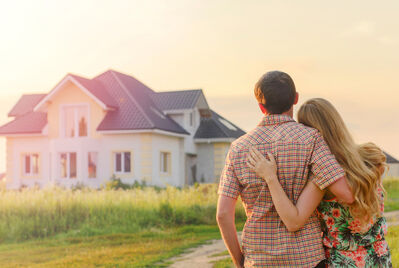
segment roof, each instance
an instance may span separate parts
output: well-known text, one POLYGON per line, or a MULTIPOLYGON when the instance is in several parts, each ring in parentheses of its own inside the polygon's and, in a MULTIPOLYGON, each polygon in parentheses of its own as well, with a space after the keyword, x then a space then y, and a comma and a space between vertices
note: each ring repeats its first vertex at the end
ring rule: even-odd
POLYGON ((386 158, 386 163, 391 164, 395 163, 399 163, 399 160, 395 159, 394 157, 389 154, 385 152, 383 153, 385 154, 387 159, 386 158))
POLYGON ((0 134, 4 135, 17 134, 40 134, 47 123, 47 114, 42 112, 30 112, 23 115, 17 117, 10 122, 0 127, 0 134))
POLYGON ((73 74, 67 74, 57 85, 57 86, 50 91, 45 97, 40 100, 34 108, 33 111, 40 111, 40 108, 55 95, 57 91, 61 90, 66 83, 70 81, 74 83, 82 90, 88 95, 94 99, 99 105, 106 109, 113 109, 117 108, 117 104, 115 100, 109 95, 107 91, 102 84, 96 81, 87 79, 73 74))
MULTIPOLYGON (((204 95, 202 89, 165 92, 155 92, 143 83, 131 76, 113 70, 109 70, 91 79, 72 74, 69 74, 58 83, 56 87, 47 94, 23 95, 10 112, 9 116, 16 116, 14 120, 0 127, 0 135, 21 134, 40 134, 47 123, 47 116, 42 105, 67 83, 74 83, 97 102, 107 112, 96 130, 107 132, 145 130, 158 130, 185 135, 189 134, 186 130, 166 114, 163 111, 194 109, 204 95)), ((236 138, 244 134, 242 130, 216 113, 207 109, 203 109, 206 113, 201 115, 200 126, 196 134, 196 138, 236 138)))
POLYGON ((33 108, 47 95, 45 94, 26 94, 21 97, 8 114, 9 118, 10 117, 20 116, 32 111, 33 111, 33 108))
POLYGON ((118 106, 117 102, 112 98, 108 92, 101 83, 95 80, 90 80, 76 75, 70 74, 71 78, 72 77, 86 89, 103 103, 108 107, 111 108, 117 108, 118 106))
POLYGON ((113 98, 118 101, 118 109, 114 111, 109 111, 96 130, 104 131, 123 130, 132 130, 157 129, 182 134, 190 134, 168 116, 163 113, 152 100, 149 95, 153 93, 152 90, 134 78, 130 76, 114 71, 110 70, 94 78, 94 80, 99 81, 103 84, 113 98))
POLYGON ((210 110, 210 116, 206 117, 202 117, 201 120, 200 125, 194 136, 195 139, 205 139, 226 138, 233 138, 235 139, 245 134, 245 132, 234 124, 218 114, 212 110, 210 110))
POLYGON ((165 111, 166 110, 171 110, 190 109, 194 108, 199 98, 203 93, 201 89, 196 89, 194 90, 171 91, 165 92, 154 92, 150 95, 155 104, 161 109, 165 111))

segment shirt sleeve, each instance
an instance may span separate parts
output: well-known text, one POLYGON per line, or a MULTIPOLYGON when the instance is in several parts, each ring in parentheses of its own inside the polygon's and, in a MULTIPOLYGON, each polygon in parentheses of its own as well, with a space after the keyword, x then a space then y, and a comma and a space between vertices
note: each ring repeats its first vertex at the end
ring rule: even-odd
POLYGON ((231 147, 226 158, 225 164, 223 170, 221 174, 219 186, 218 190, 218 194, 237 199, 241 192, 241 187, 238 179, 235 173, 234 168, 234 158, 235 152, 234 152, 231 147))
POLYGON ((310 163, 311 165, 311 172, 314 176, 313 182, 322 190, 326 188, 339 179, 345 176, 345 172, 342 168, 338 163, 334 156, 331 152, 328 146, 320 134, 317 131, 314 149, 312 154, 310 163))

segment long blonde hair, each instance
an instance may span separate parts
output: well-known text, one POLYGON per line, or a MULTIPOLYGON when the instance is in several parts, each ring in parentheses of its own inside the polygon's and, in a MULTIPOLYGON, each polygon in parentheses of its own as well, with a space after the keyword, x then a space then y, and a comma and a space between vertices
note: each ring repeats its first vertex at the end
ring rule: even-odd
POLYGON ((321 134, 328 145, 332 153, 345 171, 348 183, 351 188, 354 195, 355 201, 350 207, 351 214, 365 224, 374 216, 380 217, 380 199, 378 193, 378 188, 381 184, 381 172, 377 171, 377 167, 381 165, 378 161, 382 161, 381 153, 383 154, 381 150, 376 150, 377 146, 368 144, 358 146, 354 141, 347 128, 342 118, 332 104, 326 100, 321 98, 315 98, 309 100, 302 105, 298 112, 298 122, 317 129, 321 134))

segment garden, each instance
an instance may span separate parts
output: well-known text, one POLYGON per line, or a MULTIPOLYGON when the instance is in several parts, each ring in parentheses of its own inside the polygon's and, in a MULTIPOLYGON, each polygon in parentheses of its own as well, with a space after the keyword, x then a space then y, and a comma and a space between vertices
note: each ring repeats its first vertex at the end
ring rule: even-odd
MULTIPOLYGON (((0 196, 0 267, 27 266, 32 267, 78 266, 91 267, 102 266, 123 267, 143 267, 166 266, 166 260, 183 252, 187 249, 206 242, 207 240, 220 238, 215 218, 217 197, 217 184, 199 184, 189 187, 182 188, 168 187, 164 189, 139 185, 128 187, 115 180, 112 185, 100 190, 92 190, 84 188, 69 190, 59 188, 37 189, 25 189, 18 191, 2 191, 0 196)), ((390 178, 383 181, 387 191, 386 211, 399 210, 399 179, 390 178)), ((399 227, 393 227, 389 229, 388 240, 392 251, 394 264, 399 262, 399 227)), ((237 225, 241 228, 246 217, 242 204, 238 202, 236 210, 237 225)), ((229 267, 229 261, 227 259, 215 264, 215 267, 229 267)))

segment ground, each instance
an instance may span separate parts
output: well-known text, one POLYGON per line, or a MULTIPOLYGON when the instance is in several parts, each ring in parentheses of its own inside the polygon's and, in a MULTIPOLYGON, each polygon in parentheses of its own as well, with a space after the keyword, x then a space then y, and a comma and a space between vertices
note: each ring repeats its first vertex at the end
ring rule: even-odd
MULTIPOLYGON (((230 257, 222 240, 213 240, 208 244, 198 247, 189 252, 183 254, 177 257, 168 260, 174 263, 169 267, 174 268, 182 268, 186 267, 195 268, 222 268, 233 267, 230 257)), ((390 229, 390 233, 388 235, 388 241, 390 245, 391 249, 392 259, 394 264, 394 268, 399 266, 399 250, 398 246, 399 234, 399 211, 395 211, 393 212, 389 212, 385 214, 386 217, 389 222, 390 229)))

